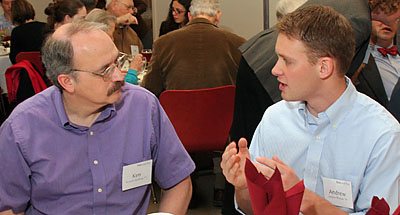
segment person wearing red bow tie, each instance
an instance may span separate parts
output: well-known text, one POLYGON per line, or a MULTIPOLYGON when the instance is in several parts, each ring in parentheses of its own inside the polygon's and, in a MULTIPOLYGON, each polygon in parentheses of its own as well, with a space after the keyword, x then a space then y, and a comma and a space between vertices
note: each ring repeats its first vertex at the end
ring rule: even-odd
MULTIPOLYGON (((400 4, 397 0, 393 5, 392 1, 374 0, 370 0, 372 24, 372 28, 369 48, 366 53, 366 57, 362 66, 361 65, 360 73, 355 75, 352 79, 356 86, 357 90, 366 94, 384 106, 392 112, 400 112, 400 107, 390 108, 392 102, 396 102, 399 98, 392 98, 392 94, 395 95, 394 91, 396 83, 399 83, 400 73, 400 56, 397 46, 393 43, 397 32, 400 18, 400 4)), ((396 117, 398 121, 400 121, 400 117, 396 117)))

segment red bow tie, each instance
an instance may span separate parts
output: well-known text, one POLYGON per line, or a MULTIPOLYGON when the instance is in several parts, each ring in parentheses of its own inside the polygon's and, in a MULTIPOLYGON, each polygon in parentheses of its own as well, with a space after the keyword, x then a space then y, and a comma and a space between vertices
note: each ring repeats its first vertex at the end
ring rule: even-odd
POLYGON ((395 56, 399 53, 398 52, 397 46, 393 45, 392 47, 388 48, 378 48, 377 50, 385 57, 387 57, 388 53, 389 54, 393 56, 395 56))

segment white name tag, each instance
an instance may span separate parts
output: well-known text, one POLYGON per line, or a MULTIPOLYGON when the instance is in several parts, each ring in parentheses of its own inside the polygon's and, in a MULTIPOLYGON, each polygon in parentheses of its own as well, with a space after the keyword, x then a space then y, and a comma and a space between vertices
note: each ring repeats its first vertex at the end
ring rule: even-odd
POLYGON ((152 170, 152 160, 149 160, 138 163, 124 166, 123 165, 122 180, 122 191, 124 191, 141 186, 149 184, 151 184, 152 170))
POLYGON ((335 179, 333 179, 322 177, 323 180, 324 194, 325 199, 332 203, 334 205, 347 208, 353 209, 352 187, 351 182, 352 181, 346 181, 335 179))
POLYGON ((139 49, 137 45, 132 45, 130 46, 131 50, 131 56, 133 57, 138 54, 139 54, 139 49))

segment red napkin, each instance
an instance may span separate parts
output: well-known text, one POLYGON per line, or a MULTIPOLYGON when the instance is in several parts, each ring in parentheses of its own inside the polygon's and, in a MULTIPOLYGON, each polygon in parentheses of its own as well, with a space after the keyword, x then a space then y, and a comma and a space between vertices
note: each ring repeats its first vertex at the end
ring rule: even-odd
POLYGON ((250 160, 246 159, 245 172, 248 187, 253 211, 255 215, 261 214, 288 215, 299 215, 300 207, 304 191, 304 185, 302 180, 286 192, 283 190, 283 186, 280 171, 276 168, 270 180, 266 179, 264 175, 258 172, 256 168, 250 160))
POLYGON ((400 215, 400 204, 397 209, 395 211, 393 215, 400 215))
MULTIPOLYGON (((384 198, 379 199, 377 196, 374 196, 371 203, 371 207, 366 214, 367 215, 389 215, 390 211, 390 207, 389 206, 384 198)), ((393 215, 400 215, 400 205, 396 210, 393 215)))

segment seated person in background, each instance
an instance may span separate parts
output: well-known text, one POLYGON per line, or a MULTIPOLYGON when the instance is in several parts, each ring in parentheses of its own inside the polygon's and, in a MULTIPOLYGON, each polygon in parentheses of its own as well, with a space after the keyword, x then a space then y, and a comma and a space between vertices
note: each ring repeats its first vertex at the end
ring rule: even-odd
POLYGON ((146 1, 142 0, 133 0, 134 6, 133 10, 133 14, 136 18, 138 23, 136 24, 131 24, 130 26, 137 34, 143 44, 144 48, 147 49, 151 49, 153 40, 152 31, 149 27, 145 20, 142 16, 142 14, 146 12, 148 6, 147 5, 146 1))
MULTIPOLYGON (((357 90, 369 96, 390 110, 391 112, 396 110, 389 109, 390 103, 395 102, 391 98, 393 90, 400 77, 400 57, 396 45, 393 44, 398 28, 400 16, 400 1, 396 0, 370 0, 372 19, 372 28, 369 48, 366 54, 365 64, 361 65, 359 72, 352 76, 352 80, 356 86, 357 90)), ((400 111, 400 107, 397 107, 397 111, 400 111)))
POLYGON ((13 26, 11 18, 11 5, 13 1, 14 0, 0 0, 1 6, 3 10, 3 14, 1 15, 0 16, 0 32, 1 34, 6 36, 10 36, 12 30, 14 26, 13 26))
POLYGON ((42 22, 34 21, 35 13, 33 6, 26 0, 12 1, 12 20, 14 25, 17 26, 13 30, 11 34, 11 44, 9 57, 11 62, 14 64, 16 63, 16 56, 19 52, 40 51, 44 38, 44 31, 46 24, 42 22))
POLYGON ((129 84, 125 85, 118 64, 118 50, 111 39, 103 30, 104 26, 98 23, 82 21, 63 25, 55 31, 43 46, 43 59, 48 75, 55 85, 20 104, 0 128, 0 168, 3 172, 0 176, 0 210, 6 213, 47 214, 146 214, 151 192, 150 185, 153 178, 163 190, 159 211, 185 215, 191 195, 191 181, 189 176, 193 171, 195 166, 180 141, 156 97, 143 88, 129 84))
MULTIPOLYGON (((153 46, 153 51, 148 70, 141 85, 149 90, 158 96, 165 90, 175 90, 198 89, 216 87, 227 85, 234 85, 240 57, 240 53, 238 47, 244 43, 245 39, 235 34, 219 28, 218 25, 222 14, 219 0, 192 0, 189 14, 190 22, 184 27, 169 33, 157 39, 153 46)), ((215 204, 220 205, 219 201, 222 197, 224 186, 224 180, 222 174, 217 174, 215 187, 215 204)), ((206 156, 201 155, 196 163, 198 166, 207 162, 206 156)))
POLYGON ((189 21, 188 13, 190 5, 191 5, 191 0, 172 0, 169 6, 169 9, 168 14, 166 20, 162 22, 160 27, 159 36, 161 36, 167 33, 178 29, 186 25, 189 21))
POLYGON ((221 167, 228 181, 234 185, 236 198, 239 208, 251 214, 251 206, 244 171, 245 158, 251 158, 261 172, 269 179, 272 175, 277 167, 281 173, 284 189, 288 190, 302 179, 306 188, 304 194, 300 211, 304 214, 340 214, 353 213, 364 214, 369 208, 373 196, 384 197, 394 211, 399 202, 400 156, 400 125, 386 109, 365 95, 357 92, 350 79, 345 76, 354 55, 355 45, 352 28, 348 20, 330 7, 315 5, 301 8, 284 16, 277 25, 278 35, 275 48, 278 60, 271 72, 279 82, 279 87, 283 101, 278 102, 267 109, 255 132, 249 150, 245 138, 240 139, 238 151, 234 142, 228 145, 222 157, 221 167), (336 199, 336 203, 331 203, 332 199, 336 199))
POLYGON ((219 0, 192 0, 189 17, 190 21, 185 27, 169 33, 155 41, 148 71, 144 78, 142 85, 158 96, 165 90, 200 89, 235 84, 237 70, 240 58, 240 54, 238 47, 244 43, 245 39, 237 35, 219 28, 217 25, 219 23, 221 16, 220 4, 219 0))
POLYGON ((75 19, 80 19, 86 16, 87 13, 84 4, 79 0, 60 0, 62 1, 57 1, 53 3, 49 3, 45 10, 45 14, 48 16, 47 19, 46 33, 51 33, 55 31, 58 27, 64 24, 72 22, 75 19))
MULTIPOLYGON (((85 17, 85 20, 93 22, 98 22, 104 24, 105 24, 106 28, 105 31, 113 40, 114 38, 113 37, 115 29, 117 23, 117 19, 115 16, 104 10, 95 8, 85 17)), ((140 54, 136 54, 132 59, 126 59, 130 61, 130 62, 128 70, 124 70, 120 71, 125 75, 125 81, 129 83, 137 85, 138 83, 138 72, 142 72, 143 63, 142 58, 144 57, 140 54)))
POLYGON ((129 54, 131 54, 131 45, 136 45, 139 49, 139 53, 144 48, 141 41, 136 33, 133 29, 128 26, 131 24, 138 24, 137 19, 132 15, 133 13, 134 4, 132 0, 111 0, 106 6, 107 10, 113 15, 117 17, 117 25, 116 29, 114 33, 114 42, 117 47, 119 51, 129 54))

